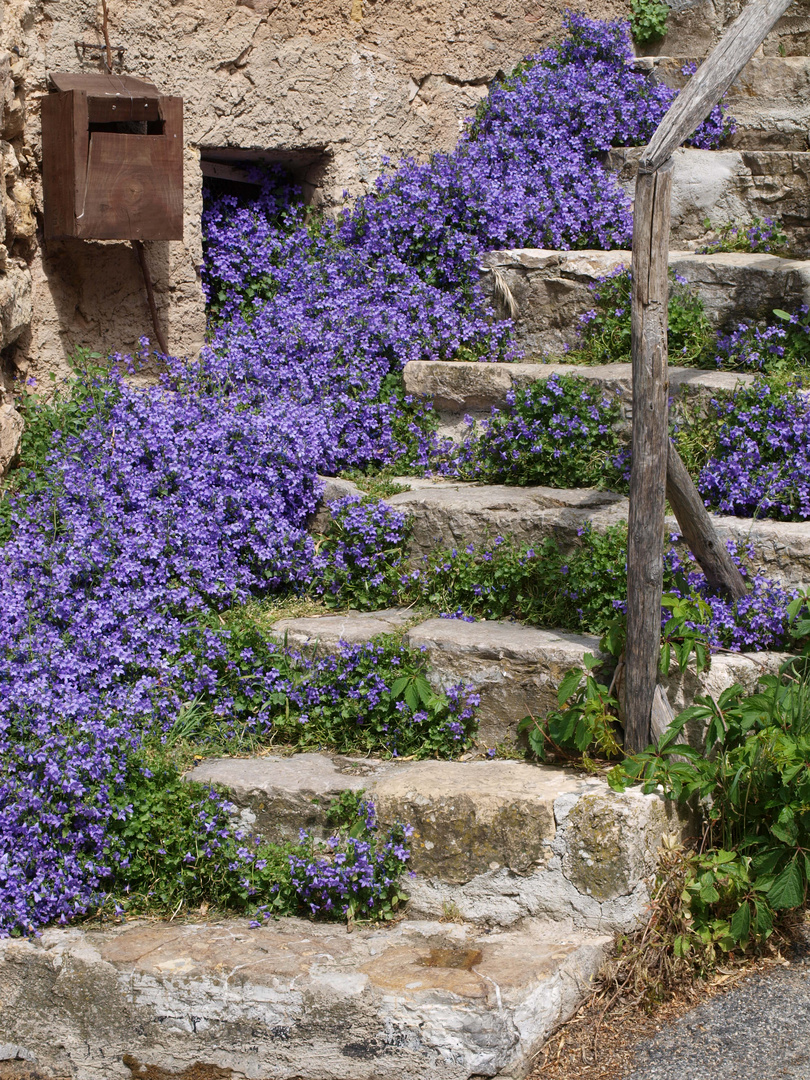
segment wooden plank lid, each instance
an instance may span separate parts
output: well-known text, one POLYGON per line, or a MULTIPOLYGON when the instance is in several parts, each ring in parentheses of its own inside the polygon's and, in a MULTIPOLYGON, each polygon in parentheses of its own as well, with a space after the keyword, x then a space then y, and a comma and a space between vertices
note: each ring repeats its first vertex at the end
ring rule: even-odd
POLYGON ((127 75, 94 73, 49 72, 49 79, 57 91, 77 90, 86 92, 89 97, 119 97, 160 98, 160 92, 153 83, 127 75))

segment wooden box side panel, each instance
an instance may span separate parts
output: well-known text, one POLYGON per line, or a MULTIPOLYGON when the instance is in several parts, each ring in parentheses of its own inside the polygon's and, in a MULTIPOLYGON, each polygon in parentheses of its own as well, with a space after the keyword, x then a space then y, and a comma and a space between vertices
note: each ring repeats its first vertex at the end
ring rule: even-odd
POLYGON ((46 95, 41 102, 44 216, 45 238, 77 236, 76 207, 79 196, 79 188, 83 186, 84 171, 81 167, 86 157, 86 118, 80 115, 87 100, 80 92, 68 91, 46 95))

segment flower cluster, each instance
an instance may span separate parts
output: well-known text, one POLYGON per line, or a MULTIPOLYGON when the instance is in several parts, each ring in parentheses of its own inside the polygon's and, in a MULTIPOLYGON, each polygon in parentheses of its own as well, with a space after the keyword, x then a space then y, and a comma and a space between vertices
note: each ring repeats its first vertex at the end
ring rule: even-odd
POLYGON ((743 517, 772 517, 784 520, 804 520, 810 518, 810 403, 798 384, 785 389, 774 387, 759 379, 753 387, 740 389, 728 400, 712 400, 711 407, 719 427, 715 454, 701 471, 697 486, 708 505, 721 511, 743 517))
POLYGON ((584 379, 554 375, 546 380, 538 380, 528 388, 508 392, 506 411, 494 409, 491 419, 478 430, 473 423, 471 433, 458 445, 449 443, 434 453, 432 466, 444 475, 518 485, 551 484, 558 487, 602 485, 615 475, 610 465, 621 449, 616 427, 621 411, 619 392, 609 395, 584 379))
MULTIPOLYGON (((677 546, 671 546, 665 551, 665 589, 670 596, 700 598, 705 617, 702 621, 688 622, 688 626, 699 631, 706 639, 712 651, 723 648, 741 652, 784 648, 790 644, 788 605, 799 597, 799 591, 788 589, 761 574, 750 575, 731 540, 728 549, 742 574, 750 579, 750 588, 747 595, 736 601, 712 593, 704 576, 689 553, 677 546)), ((670 538, 675 545, 681 539, 677 533, 670 538)))
MULTIPOLYGON (((787 245, 787 236, 780 222, 770 217, 761 218, 754 216, 748 223, 737 221, 720 225, 716 230, 717 238, 701 249, 697 253, 732 252, 781 253, 787 245)), ((709 220, 704 223, 709 227, 709 220)))
POLYGON ((302 829, 300 839, 304 854, 289 856, 292 884, 302 904, 315 916, 338 912, 349 918, 389 916, 399 899, 399 880, 410 858, 407 842, 412 833, 411 826, 397 824, 383 837, 377 837, 376 815, 373 803, 360 801, 357 812, 363 827, 362 837, 333 835, 325 844, 319 844, 302 829))
POLYGON ((777 309, 773 313, 778 321, 761 326, 743 322, 731 332, 718 338, 715 362, 718 368, 759 372, 767 372, 781 369, 794 370, 806 367, 810 356, 810 325, 807 306, 802 305, 791 313, 777 309))

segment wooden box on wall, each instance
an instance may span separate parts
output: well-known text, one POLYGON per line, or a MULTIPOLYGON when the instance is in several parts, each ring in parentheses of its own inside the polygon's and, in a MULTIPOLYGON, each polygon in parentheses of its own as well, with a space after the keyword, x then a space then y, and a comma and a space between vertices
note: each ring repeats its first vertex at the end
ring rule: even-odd
POLYGON ((42 142, 45 238, 67 238, 135 240, 179 240, 183 238, 183 98, 161 95, 153 84, 133 77, 116 75, 53 73, 50 78, 55 90, 42 98, 42 142))

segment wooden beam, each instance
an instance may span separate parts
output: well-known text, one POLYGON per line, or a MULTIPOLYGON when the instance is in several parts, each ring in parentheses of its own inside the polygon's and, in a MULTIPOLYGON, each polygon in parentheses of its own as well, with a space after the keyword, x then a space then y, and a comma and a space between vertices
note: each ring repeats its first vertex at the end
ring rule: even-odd
POLYGON ((640 167, 653 170, 661 166, 681 144, 709 114, 792 2, 792 0, 751 0, 725 34, 679 95, 659 125, 641 158, 640 167))
POLYGON ((628 530, 628 596, 625 695, 625 750, 634 754, 650 743, 651 714, 656 684, 660 648, 666 477, 669 440, 668 429, 667 330, 668 316, 668 256, 673 162, 669 160, 654 172, 640 171, 636 181, 632 265, 632 339, 633 387, 632 460, 628 530))
POLYGON ((682 534, 712 588, 723 590, 736 600, 746 595, 747 590, 745 582, 718 534, 698 492, 674 444, 670 441, 667 460, 666 495, 678 522, 682 534))

